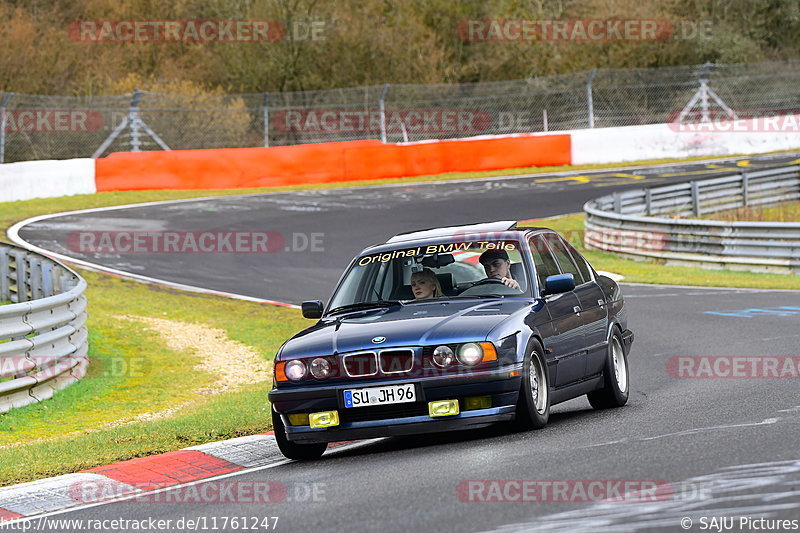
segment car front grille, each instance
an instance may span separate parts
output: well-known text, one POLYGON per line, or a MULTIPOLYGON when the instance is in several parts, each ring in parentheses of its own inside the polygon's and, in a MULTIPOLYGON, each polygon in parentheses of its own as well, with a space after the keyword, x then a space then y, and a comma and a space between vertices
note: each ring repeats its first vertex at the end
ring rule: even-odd
POLYGON ((377 374, 377 355, 373 352, 366 352, 354 354, 346 355, 342 357, 345 370, 348 376, 353 377, 369 376, 377 374))
POLYGON ((404 373, 412 370, 414 361, 414 352, 409 349, 403 349, 399 350, 385 350, 379 353, 379 358, 380 368, 382 373, 387 374, 404 373))

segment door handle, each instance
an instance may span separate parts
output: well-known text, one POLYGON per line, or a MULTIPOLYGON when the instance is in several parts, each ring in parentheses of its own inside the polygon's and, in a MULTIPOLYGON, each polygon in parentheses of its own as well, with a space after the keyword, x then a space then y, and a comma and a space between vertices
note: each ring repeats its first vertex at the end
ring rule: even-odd
POLYGON ((598 299, 598 303, 601 307, 605 305, 606 302, 604 300, 600 299, 598 299))
POLYGON ((573 311, 579 315, 580 315, 581 310, 580 306, 574 306, 573 309, 573 311))

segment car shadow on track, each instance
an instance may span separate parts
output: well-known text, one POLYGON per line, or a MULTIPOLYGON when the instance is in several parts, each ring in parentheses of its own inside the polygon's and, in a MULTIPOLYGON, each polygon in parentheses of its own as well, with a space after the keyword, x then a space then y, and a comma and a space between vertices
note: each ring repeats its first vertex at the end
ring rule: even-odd
POLYGON ((498 423, 484 428, 437 433, 393 437, 389 437, 370 443, 355 447, 347 447, 340 450, 333 448, 328 450, 322 459, 343 458, 440 446, 454 446, 480 441, 502 440, 528 438, 539 433, 543 435, 553 434, 559 427, 570 423, 579 422, 597 416, 597 411, 590 408, 579 408, 570 410, 551 413, 548 426, 542 430, 534 431, 515 431, 509 423, 498 423))

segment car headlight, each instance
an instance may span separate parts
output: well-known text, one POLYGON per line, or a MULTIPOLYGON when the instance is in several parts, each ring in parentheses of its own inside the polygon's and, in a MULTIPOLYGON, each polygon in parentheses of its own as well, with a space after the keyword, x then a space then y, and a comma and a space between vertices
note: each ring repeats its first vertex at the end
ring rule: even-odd
POLYGON ((291 380, 296 381, 301 379, 305 376, 306 372, 306 365, 300 360, 292 360, 286 363, 284 371, 286 376, 291 380))
POLYGON ((332 367, 331 363, 325 358, 314 358, 311 362, 309 366, 310 372, 313 377, 317 379, 324 379, 328 377, 331 373, 332 367))
POLYGON ((432 359, 435 364, 440 367, 446 367, 450 365, 454 362, 455 355, 452 349, 449 346, 444 345, 434 348, 432 359))
POLYGON ((473 366, 479 363, 483 358, 483 350, 480 345, 473 343, 467 343, 460 346, 458 350, 458 360, 463 364, 469 366, 473 366))

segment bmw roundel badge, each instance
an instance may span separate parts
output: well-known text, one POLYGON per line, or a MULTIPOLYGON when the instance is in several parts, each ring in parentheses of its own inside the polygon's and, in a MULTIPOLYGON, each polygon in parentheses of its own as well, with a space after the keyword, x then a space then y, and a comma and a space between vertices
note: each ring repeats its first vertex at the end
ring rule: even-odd
POLYGON ((379 344, 379 343, 383 343, 386 339, 386 337, 382 336, 377 336, 372 339, 372 343, 379 344))

